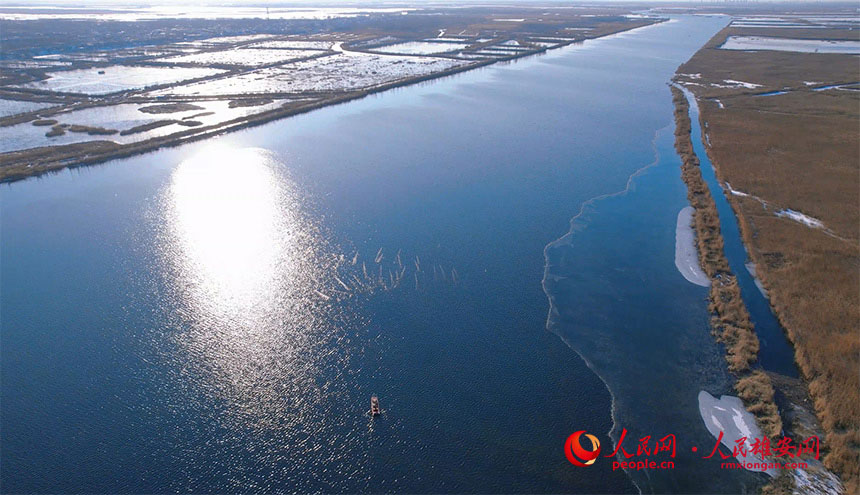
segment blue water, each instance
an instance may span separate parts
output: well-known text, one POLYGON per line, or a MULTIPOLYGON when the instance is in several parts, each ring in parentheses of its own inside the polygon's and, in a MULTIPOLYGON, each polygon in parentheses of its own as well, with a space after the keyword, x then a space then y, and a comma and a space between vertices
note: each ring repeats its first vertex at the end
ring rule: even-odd
MULTIPOLYGON (((588 199, 624 189, 631 175, 660 157, 670 157, 672 107, 667 84, 676 68, 727 22, 724 18, 694 16, 401 89, 186 146, 2 186, 0 401, 0 482, 5 492, 271 492, 275 491, 542 492, 631 493, 648 487, 641 474, 612 470, 609 458, 587 468, 572 467, 563 456, 564 439, 575 430, 589 430, 608 448, 613 425, 636 432, 672 430, 685 447, 707 434, 687 395, 700 384, 714 394, 728 387, 719 351, 708 337, 705 291, 684 281, 672 264, 674 217, 685 202, 676 164, 669 158, 633 183, 650 194, 619 196, 599 207, 602 221, 590 223, 594 249, 577 252, 577 291, 594 303, 582 334, 547 324, 544 248, 568 230, 570 219, 588 199), (573 341, 577 335, 603 352, 616 348, 637 353, 604 352, 615 379, 573 341), (367 418, 369 396, 378 393, 384 414, 374 421, 367 418), (607 335, 607 324, 642 321, 625 335, 607 335)), ((698 461, 657 479, 653 486, 680 492, 732 492, 759 479, 734 471, 717 473, 698 461)))
POLYGON ((794 351, 778 321, 772 311, 769 301, 756 286, 754 277, 750 274, 745 265, 749 262, 748 254, 743 243, 736 217, 725 196, 725 192, 716 175, 705 149, 705 133, 702 132, 697 102, 691 92, 685 90, 690 106, 690 114, 692 125, 693 148, 700 161, 702 174, 714 198, 720 220, 720 227, 724 242, 724 251, 732 271, 737 277, 743 300, 750 313, 750 317, 760 341, 759 363, 763 369, 792 377, 798 377, 799 373, 794 360, 794 351))
MULTIPOLYGON (((616 423, 611 435, 616 447, 624 430, 628 431, 621 444, 628 453, 635 455, 640 438, 651 437, 649 443, 674 434, 677 451, 672 470, 631 471, 635 483, 646 493, 740 493, 753 491, 765 478, 748 472, 728 472, 720 467, 720 457, 704 459, 715 445, 699 414, 698 395, 702 389, 714 395, 731 394, 733 380, 727 371, 723 351, 710 334, 709 314, 704 304, 709 290, 686 281, 674 266, 675 222, 679 211, 688 205, 685 186, 680 179, 680 161, 674 150, 674 129, 669 105, 666 126, 655 133, 652 162, 643 167, 622 191, 587 203, 571 223, 570 232, 547 247, 546 290, 552 304, 547 326, 588 362, 590 367, 603 379, 615 398, 613 413, 616 423)), ((658 462, 670 459, 664 455, 652 457, 658 462)))

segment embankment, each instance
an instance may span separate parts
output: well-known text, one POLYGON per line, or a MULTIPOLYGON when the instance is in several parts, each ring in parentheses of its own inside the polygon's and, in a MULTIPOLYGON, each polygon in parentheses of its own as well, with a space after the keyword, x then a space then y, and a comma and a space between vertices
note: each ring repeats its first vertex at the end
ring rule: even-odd
POLYGON ((760 370, 752 370, 751 365, 757 358, 760 344, 741 296, 740 289, 725 257, 718 213, 712 196, 701 174, 699 160, 693 149, 688 101, 682 91, 672 86, 673 100, 675 107, 675 146, 682 162, 682 178, 687 186, 689 202, 694 209, 693 222, 701 267, 711 280, 710 293, 711 329, 715 337, 725 345, 728 367, 736 376, 735 388, 746 407, 754 416, 764 434, 771 437, 781 434, 782 424, 774 398, 774 390, 769 376, 760 370))

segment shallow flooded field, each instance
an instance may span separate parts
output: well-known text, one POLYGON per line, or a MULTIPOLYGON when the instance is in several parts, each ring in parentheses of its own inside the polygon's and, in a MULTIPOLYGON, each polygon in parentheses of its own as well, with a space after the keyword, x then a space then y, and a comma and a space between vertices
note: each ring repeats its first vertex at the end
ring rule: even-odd
POLYGON ((352 52, 337 54, 263 69, 235 76, 155 91, 154 95, 202 96, 263 93, 287 93, 329 91, 347 91, 371 87, 404 78, 431 74, 439 71, 461 66, 469 62, 444 58, 399 56, 352 52))
POLYGON ((335 42, 331 41, 296 40, 272 40, 270 41, 263 41, 247 45, 246 48, 277 49, 293 49, 316 50, 330 50, 335 42))
POLYGON ((0 99, 0 118, 21 113, 29 112, 54 106, 56 104, 16 100, 4 99, 0 99))
POLYGON ((726 41, 720 48, 730 50, 768 50, 813 53, 834 53, 849 54, 860 53, 860 41, 799 39, 752 36, 729 36, 726 41))
POLYGON ((454 51, 467 48, 470 44, 462 43, 437 43, 422 41, 416 41, 383 46, 375 48, 374 51, 387 53, 391 53, 409 55, 426 55, 454 51))
POLYGON ((262 48, 258 49, 246 48, 248 49, 233 49, 218 51, 197 53, 154 60, 159 62, 174 63, 186 63, 202 65, 222 64, 229 65, 238 65, 252 67, 271 64, 320 55, 326 52, 315 50, 283 50, 262 48))
POLYGON ((111 135, 90 135, 85 132, 74 132, 68 131, 58 136, 48 137, 45 133, 51 130, 51 126, 35 126, 30 121, 2 128, 4 138, 0 140, 0 153, 44 146, 62 145, 89 141, 104 140, 125 144, 132 143, 187 130, 192 127, 213 125, 259 112, 277 108, 289 100, 279 99, 259 105, 231 107, 228 100, 212 101, 194 101, 193 106, 197 108, 176 112, 157 114, 141 112, 140 109, 152 106, 151 104, 121 104, 88 108, 52 115, 50 119, 55 120, 60 124, 99 127, 120 131, 111 135), (144 131, 125 135, 120 133, 142 125, 169 120, 178 122, 144 131), (186 126, 178 123, 186 121, 186 126))
POLYGON ((225 71, 217 69, 199 68, 124 66, 111 66, 100 68, 77 69, 50 73, 48 79, 19 85, 19 87, 59 92, 80 93, 91 95, 101 95, 134 89, 140 89, 154 85, 180 82, 180 81, 214 75, 225 71))

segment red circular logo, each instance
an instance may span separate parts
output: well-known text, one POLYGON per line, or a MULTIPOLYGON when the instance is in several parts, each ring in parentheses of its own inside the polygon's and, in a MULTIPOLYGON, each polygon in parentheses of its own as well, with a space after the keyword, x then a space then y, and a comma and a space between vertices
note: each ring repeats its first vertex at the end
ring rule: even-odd
POLYGON ((584 467, 594 463, 600 452, 600 443, 596 437, 587 433, 583 430, 574 433, 568 437, 565 443, 565 455, 572 464, 579 467, 584 467), (580 438, 583 434, 590 441, 592 450, 585 450, 580 443, 580 438))

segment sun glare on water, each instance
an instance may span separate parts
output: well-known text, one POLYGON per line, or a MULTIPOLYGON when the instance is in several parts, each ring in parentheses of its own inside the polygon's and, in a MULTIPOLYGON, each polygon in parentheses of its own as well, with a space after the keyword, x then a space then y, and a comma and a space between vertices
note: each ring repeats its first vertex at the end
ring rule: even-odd
POLYGON ((289 249, 281 250, 289 244, 295 225, 288 208, 281 208, 283 196, 271 166, 272 158, 265 150, 249 148, 235 149, 220 146, 209 148, 179 165, 174 173, 170 190, 173 226, 181 243, 185 264, 196 283, 202 303, 217 311, 248 310, 264 298, 267 287, 271 286, 276 269, 291 271, 295 262, 289 258, 289 249))
POLYGON ((258 424, 282 420, 285 401, 312 400, 306 396, 317 387, 312 383, 320 370, 313 350, 333 328, 325 314, 329 309, 315 292, 328 270, 321 234, 302 212, 302 201, 276 156, 264 149, 213 145, 178 165, 163 198, 167 254, 172 271, 171 283, 182 308, 176 336, 181 353, 171 358, 184 360, 209 395, 228 402, 238 415, 255 417, 258 424))

